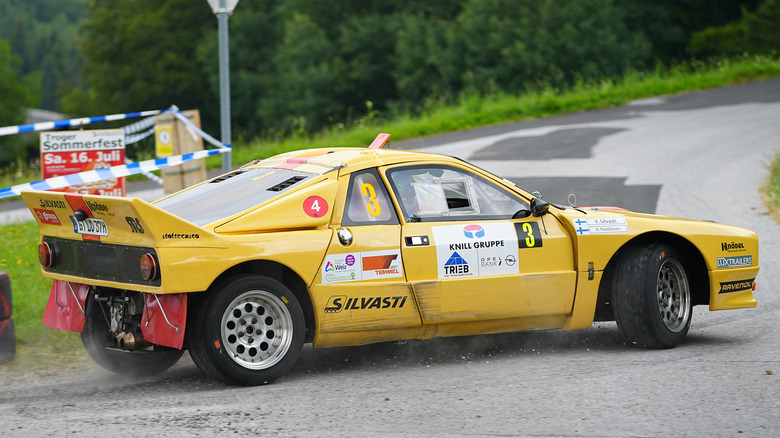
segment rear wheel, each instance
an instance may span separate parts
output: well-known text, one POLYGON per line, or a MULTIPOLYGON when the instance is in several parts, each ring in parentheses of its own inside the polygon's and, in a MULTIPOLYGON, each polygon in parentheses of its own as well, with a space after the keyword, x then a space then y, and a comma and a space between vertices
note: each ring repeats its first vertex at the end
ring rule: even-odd
POLYGON ((628 250, 619 261, 613 279, 612 303, 615 318, 620 332, 628 341, 647 348, 671 348, 680 343, 685 337, 690 327, 692 312, 691 288, 681 254, 673 247, 667 244, 654 243, 649 245, 635 247, 628 250))
POLYGON ((136 376, 147 376, 161 373, 176 363, 183 354, 183 350, 172 349, 164 347, 152 347, 143 350, 129 351, 111 348, 114 343, 113 335, 109 330, 108 325, 103 317, 87 317, 81 336, 82 342, 90 356, 101 366, 115 373, 136 376))
POLYGON ((210 290, 192 313, 193 317, 188 323, 188 344, 193 361, 205 373, 228 384, 255 385, 267 383, 280 377, 294 365, 304 344, 305 328, 303 312, 296 298, 287 287, 275 280, 257 275, 244 275, 229 279, 210 290))

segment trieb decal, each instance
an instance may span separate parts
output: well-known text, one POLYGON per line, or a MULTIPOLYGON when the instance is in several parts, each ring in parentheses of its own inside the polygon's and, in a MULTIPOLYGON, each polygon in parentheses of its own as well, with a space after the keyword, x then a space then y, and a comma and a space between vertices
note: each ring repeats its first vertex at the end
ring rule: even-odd
POLYGON ((752 266, 752 255, 748 255, 746 256, 722 257, 717 258, 717 268, 728 268, 737 267, 752 266))
POLYGON ((378 296, 370 297, 356 297, 348 298, 343 295, 339 295, 330 297, 324 311, 327 313, 337 313, 343 310, 361 310, 399 308, 403 308, 407 300, 408 296, 402 296, 382 297, 378 296))
POLYGON ((723 282, 720 283, 721 288, 719 293, 729 293, 750 290, 753 288, 753 284, 755 279, 750 279, 750 280, 723 282))
POLYGON ((625 218, 588 218, 586 219, 578 219, 574 221, 575 225, 575 230, 578 235, 603 234, 615 234, 628 232, 627 222, 625 218))
POLYGON ((381 251, 375 251, 327 255, 322 268, 322 283, 332 283, 400 277, 404 276, 400 250, 385 250, 381 251))
POLYGON ((488 223, 440 226, 431 228, 436 246, 438 279, 466 277, 489 276, 519 274, 519 268, 517 263, 518 251, 518 241, 516 232, 512 223, 488 223))

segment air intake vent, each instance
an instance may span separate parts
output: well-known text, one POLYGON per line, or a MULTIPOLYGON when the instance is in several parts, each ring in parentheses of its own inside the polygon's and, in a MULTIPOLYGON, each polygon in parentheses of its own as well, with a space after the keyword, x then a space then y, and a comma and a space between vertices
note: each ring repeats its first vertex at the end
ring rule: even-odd
POLYGON ((240 170, 230 173, 226 174, 215 179, 210 181, 210 183, 218 183, 226 180, 233 177, 241 174, 245 172, 245 170, 240 170))
POLYGON ((281 191, 300 181, 305 179, 307 177, 301 176, 294 176, 272 187, 268 188, 268 191, 272 191, 276 192, 281 191))

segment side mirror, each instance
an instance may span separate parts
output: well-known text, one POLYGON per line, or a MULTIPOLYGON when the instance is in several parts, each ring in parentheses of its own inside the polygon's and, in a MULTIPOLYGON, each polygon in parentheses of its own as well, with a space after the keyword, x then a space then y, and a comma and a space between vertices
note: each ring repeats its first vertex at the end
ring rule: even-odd
POLYGON ((530 210, 524 209, 520 209, 522 210, 518 210, 513 216, 512 219, 520 219, 529 217, 532 214, 530 210))
POLYGON ((531 212, 534 217, 538 217, 543 215, 547 213, 550 207, 549 203, 540 198, 533 198, 530 203, 531 212))

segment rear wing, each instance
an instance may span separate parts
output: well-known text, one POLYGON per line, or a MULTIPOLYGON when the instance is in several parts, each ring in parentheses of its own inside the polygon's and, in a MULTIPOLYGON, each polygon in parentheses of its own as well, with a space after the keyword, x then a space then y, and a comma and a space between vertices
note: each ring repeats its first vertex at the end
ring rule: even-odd
POLYGON ((58 237, 68 239, 90 240, 135 246, 166 247, 227 247, 226 239, 141 199, 102 196, 71 193, 34 191, 23 191, 21 196, 38 223, 41 235, 58 237))

